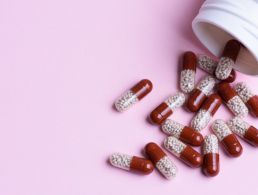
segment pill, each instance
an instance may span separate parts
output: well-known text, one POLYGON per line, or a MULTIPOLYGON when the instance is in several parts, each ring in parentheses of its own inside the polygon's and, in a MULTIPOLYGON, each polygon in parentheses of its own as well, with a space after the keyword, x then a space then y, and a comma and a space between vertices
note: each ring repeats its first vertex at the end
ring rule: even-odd
POLYGON ((153 163, 154 165, 165 178, 170 179, 176 176, 177 172, 177 168, 175 165, 162 149, 156 144, 152 142, 150 143, 148 143, 145 147, 145 152, 153 163))
POLYGON ((202 130, 207 126, 210 121, 221 105, 222 103, 222 101, 219 95, 215 94, 211 94, 205 101, 202 106, 200 110, 198 112, 193 118, 191 122, 191 127, 197 131, 201 131, 202 130))
POLYGON ((183 92, 187 93, 191 92, 194 88, 195 82, 196 64, 197 60, 196 56, 193 52, 189 51, 187 52, 185 52, 183 56, 183 65, 180 77, 180 87, 183 92))
POLYGON ((244 117, 248 114, 248 109, 244 103, 241 99, 237 94, 235 90, 231 87, 229 83, 224 82, 220 82, 217 87, 218 93, 225 102, 227 106, 235 116, 244 117))
POLYGON ((150 115, 150 118, 153 123, 160 125, 174 112, 176 108, 180 107, 184 104, 185 100, 185 96, 183 93, 179 92, 174 95, 173 95, 168 98, 152 111, 150 115))
POLYGON ((237 93, 239 96, 247 106, 252 114, 256 117, 258 117, 258 96, 252 93, 252 92, 248 86, 245 83, 241 82, 236 84, 235 89, 237 93))
POLYGON ((129 171, 136 171, 145 174, 149 174, 153 171, 154 167, 151 161, 144 158, 133 156, 132 156, 125 154, 117 153, 115 153, 111 155, 109 159, 112 166, 123 169, 129 171))
POLYGON ((192 91, 188 99, 187 103, 187 107, 190 111, 194 112, 198 111, 201 106, 214 87, 216 82, 214 78, 210 76, 208 76, 206 77, 198 83, 197 87, 192 91))
POLYGON ((228 121, 227 123, 229 127, 231 130, 232 131, 242 138, 250 144, 256 147, 258 147, 258 129, 248 123, 239 117, 234 117, 234 118, 228 121))
MULTIPOLYGON (((200 68, 211 75, 215 76, 215 71, 218 64, 218 62, 212 58, 206 55, 202 54, 200 54, 199 56, 198 54, 197 60, 197 64, 199 68, 200 68)), ((233 68, 230 74, 227 79, 223 80, 226 82, 228 82, 230 83, 234 81, 235 81, 236 77, 236 73, 234 69, 233 68)))
POLYGON ((208 176, 216 176, 219 172, 219 156, 218 141, 217 137, 213 134, 209 134, 211 135, 207 135, 204 139, 203 148, 202 147, 203 153, 203 165, 202 169, 205 175, 208 176))
POLYGON ((202 134, 196 131, 190 127, 186 126, 183 125, 175 121, 170 119, 166 119, 162 125, 162 131, 167 134, 175 137, 188 144, 195 146, 199 146, 201 145, 203 141, 203 137, 202 134))
POLYGON ((238 41, 234 40, 231 40, 227 42, 223 51, 222 56, 219 61, 217 66, 215 72, 216 77, 221 80, 224 80, 228 78, 233 68, 234 64, 236 60, 241 47, 241 45, 238 41))
POLYGON ((117 99, 115 103, 115 108, 118 110, 116 111, 122 112, 126 110, 139 101, 149 93, 151 92, 153 86, 150 80, 145 79, 143 80, 142 80, 131 88, 131 89, 125 92, 121 97, 117 99))
POLYGON ((196 168, 201 166, 203 159, 201 154, 196 151, 191 147, 185 144, 176 138, 172 136, 168 136, 164 141, 164 147, 170 152, 181 160, 186 164, 191 167, 196 168))
POLYGON ((243 149, 240 143, 237 138, 232 132, 228 126, 223 120, 219 119, 218 119, 214 121, 211 127, 214 133, 217 137, 219 141, 222 145, 228 154, 233 157, 237 157, 241 155, 243 150, 243 149))

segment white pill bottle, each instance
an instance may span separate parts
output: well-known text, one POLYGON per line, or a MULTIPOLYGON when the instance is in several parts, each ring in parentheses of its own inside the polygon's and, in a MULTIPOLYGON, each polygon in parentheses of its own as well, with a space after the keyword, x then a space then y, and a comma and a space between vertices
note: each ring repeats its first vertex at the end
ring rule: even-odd
POLYGON ((258 75, 258 0, 206 0, 200 9, 198 15, 194 19, 192 23, 192 27, 194 32, 197 37, 206 48, 213 54, 218 57, 220 57, 226 42, 231 39, 235 39, 241 42, 244 46, 241 50, 237 60, 234 68, 239 71, 246 74, 251 75, 258 75))

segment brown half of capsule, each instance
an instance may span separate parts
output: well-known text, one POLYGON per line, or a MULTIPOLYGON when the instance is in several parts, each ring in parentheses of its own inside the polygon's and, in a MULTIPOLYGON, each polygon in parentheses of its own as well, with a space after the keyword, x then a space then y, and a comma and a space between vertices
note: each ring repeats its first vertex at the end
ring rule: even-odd
POLYGON ((134 86, 131 89, 131 91, 135 94, 138 99, 139 100, 140 100, 144 97, 149 93, 152 91, 153 86, 150 80, 144 79, 142 80, 134 86))
POLYGON ((207 153, 209 154, 205 154, 203 158, 203 169, 202 169, 205 175, 210 176, 216 176, 219 172, 219 154, 217 153, 207 153))
POLYGON ((186 147, 180 154, 180 159, 182 159, 188 166, 196 168, 201 166, 203 161, 202 155, 196 151, 191 147, 190 146, 186 146, 186 147))
POLYGON ((148 143, 145 147, 145 152, 150 159, 155 166, 157 162, 164 157, 167 156, 165 152, 163 152, 163 151, 156 143, 150 142, 152 143, 148 143))
POLYGON ((150 120, 154 123, 160 125, 171 115, 172 115, 173 112, 171 108, 164 102, 162 103, 151 112, 150 116, 150 120))
POLYGON ((185 126, 182 131, 180 135, 180 140, 181 140, 186 143, 194 146, 200 146, 203 142, 204 140, 202 134, 190 127, 186 126, 185 126))
POLYGON ((225 149, 228 153, 230 155, 234 157, 237 157, 241 155, 243 150, 242 146, 235 135, 233 134, 231 134, 227 136, 221 141, 221 143, 225 149))
POLYGON ((197 112, 207 97, 205 94, 198 89, 194 89, 192 93, 190 95, 187 102, 187 108, 192 112, 197 112))
POLYGON ((236 40, 229 40, 226 44, 223 51, 222 56, 223 57, 228 57, 234 61, 235 62, 239 53, 241 47, 241 43, 236 40))
POLYGON ((223 82, 222 82, 217 85, 217 89, 218 93, 223 100, 227 103, 230 99, 237 95, 236 91, 231 87, 229 83, 223 82))
POLYGON ((202 109, 205 109, 207 111, 213 116, 221 105, 222 103, 222 101, 219 95, 215 94, 211 94, 205 101, 202 107, 202 109))
POLYGON ((252 145, 256 147, 258 147, 258 130, 254 127, 252 126, 251 125, 245 133, 244 138, 252 145))
POLYGON ((184 53, 183 58, 183 70, 185 70, 189 69, 195 71, 196 71, 197 58, 196 56, 193 52, 189 51, 188 51, 184 53))
POLYGON ((149 174, 153 171, 154 167, 151 161, 146 159, 134 156, 133 157, 130 165, 130 169, 134 171, 141 172, 145 174, 149 174))
POLYGON ((227 79, 223 80, 225 82, 231 83, 235 81, 236 77, 236 71, 233 69, 227 79))
POLYGON ((258 117, 258 96, 256 95, 252 97, 247 101, 247 105, 251 112, 255 117, 258 117))

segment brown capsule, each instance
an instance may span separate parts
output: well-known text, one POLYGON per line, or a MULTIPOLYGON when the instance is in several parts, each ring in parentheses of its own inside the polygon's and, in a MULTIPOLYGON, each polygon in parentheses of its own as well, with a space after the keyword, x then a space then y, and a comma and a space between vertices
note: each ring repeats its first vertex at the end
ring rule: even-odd
POLYGON ((222 57, 227 57, 231 59, 235 62, 238 56, 239 52, 241 48, 241 43, 239 41, 235 40, 229 40, 226 44, 222 54, 222 57))

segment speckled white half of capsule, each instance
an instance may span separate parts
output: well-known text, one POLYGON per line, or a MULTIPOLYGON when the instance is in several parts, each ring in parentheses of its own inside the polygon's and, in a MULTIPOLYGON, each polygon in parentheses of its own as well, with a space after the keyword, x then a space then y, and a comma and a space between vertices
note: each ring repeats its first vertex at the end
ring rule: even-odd
POLYGON ((254 94, 252 92, 245 83, 241 82, 239 83, 237 83, 234 88, 235 88, 236 91, 239 96, 243 101, 245 103, 247 103, 248 100, 254 96, 254 94))
POLYGON ((169 97, 165 102, 171 109, 173 111, 177 108, 182 106, 184 104, 185 100, 186 99, 184 94, 180 92, 176 93, 176 94, 169 97))
POLYGON ((188 93, 192 91, 194 89, 195 85, 195 72, 194 70, 186 69, 187 70, 182 70, 180 76, 180 88, 184 93, 188 93))
POLYGON ((211 76, 206 76, 204 79, 199 82, 196 88, 201 91, 207 96, 210 94, 214 87, 216 83, 216 79, 211 76))
POLYGON ((204 139, 203 146, 202 150, 203 148, 203 154, 206 155, 204 154, 215 153, 219 153, 218 145, 218 141, 217 137, 213 134, 209 134, 211 135, 207 135, 204 139))
POLYGON ((199 110, 197 114, 194 117, 191 122, 191 127, 197 131, 200 131, 204 129, 208 124, 212 117, 210 113, 211 112, 209 112, 204 109, 200 109, 202 110, 199 110))
POLYGON ((186 144, 185 144, 176 138, 172 136, 167 137, 164 141, 164 147, 170 152, 174 155, 178 157, 180 157, 181 152, 186 148, 186 144))
POLYGON ((126 170, 130 170, 130 165, 132 161, 132 159, 133 157, 129 155, 119 153, 115 153, 113 154, 109 157, 109 159, 110 163, 115 167, 126 170))
POLYGON ((216 77, 221 80, 224 80, 228 78, 233 68, 234 62, 231 58, 226 57, 222 57, 219 61, 215 72, 216 77))
POLYGON ((156 167, 160 172, 166 179, 171 179, 175 177, 177 173, 177 167, 175 165, 168 156, 165 156, 159 160, 156 164, 156 167))
POLYGON ((184 127, 185 126, 175 121, 170 119, 166 119, 163 123, 161 127, 162 131, 167 134, 170 135, 175 136, 173 137, 179 138, 182 131, 184 127))
POLYGON ((115 108, 118 110, 116 111, 122 112, 127 110, 133 105, 139 101, 136 95, 130 90, 129 90, 126 92, 120 97, 115 101, 115 108))
POLYGON ((227 122, 222 121, 224 120, 218 119, 213 122, 211 127, 214 133, 217 137, 219 141, 222 141, 226 136, 227 138, 227 136, 232 134, 232 132, 226 123, 227 122))
POLYGON ((247 116, 248 112, 249 112, 248 109, 245 104, 237 94, 236 96, 235 96, 228 101, 227 104, 228 108, 231 110, 234 115, 239 117, 243 117, 247 116))
POLYGON ((246 132, 250 127, 249 123, 248 123, 239 117, 234 117, 234 118, 228 121, 227 124, 231 130, 233 132, 239 136, 241 137, 245 137, 244 136, 246 132))
POLYGON ((210 57, 206 55, 202 54, 199 54, 197 57, 197 63, 198 67, 205 71, 206 72, 212 75, 213 75, 215 71, 218 64, 218 62, 210 57))

